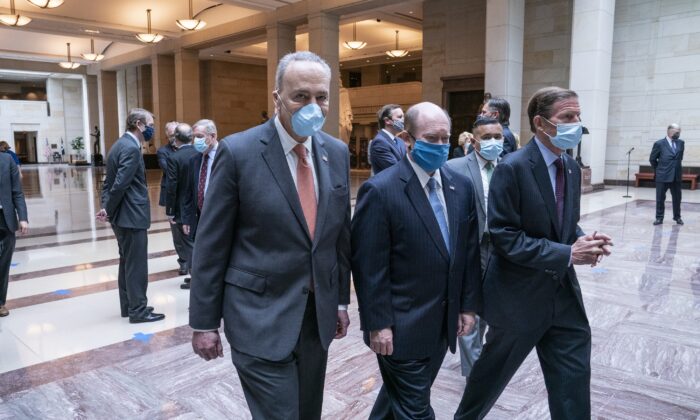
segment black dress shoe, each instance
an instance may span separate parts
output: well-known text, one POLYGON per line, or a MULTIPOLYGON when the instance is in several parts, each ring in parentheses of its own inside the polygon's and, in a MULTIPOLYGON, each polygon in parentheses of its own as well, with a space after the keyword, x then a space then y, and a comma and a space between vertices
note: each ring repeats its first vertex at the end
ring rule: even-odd
MULTIPOLYGON (((151 312, 155 309, 151 306, 147 306, 146 309, 147 312, 151 312)), ((124 318, 128 317, 128 313, 126 312, 122 312, 121 315, 122 318, 124 318)))
POLYGON ((159 314, 151 312, 146 315, 142 317, 130 317, 129 319, 129 323, 143 323, 159 321, 164 319, 166 315, 162 314, 159 314))
POLYGON ((663 219, 656 219, 653 223, 653 225, 659 225, 663 223, 663 219))
POLYGON ((178 271, 178 275, 186 275, 188 274, 188 270, 186 269, 180 268, 178 271))
POLYGON ((189 282, 185 282, 180 285, 181 290, 182 289, 185 290, 189 290, 190 288, 190 284, 189 282))
POLYGON ((682 219, 681 218, 678 218, 676 219, 675 220, 678 225, 684 225, 684 223, 682 219))
POLYGON ((191 278, 189 277, 188 277, 184 279, 184 282, 188 284, 191 282, 191 278))

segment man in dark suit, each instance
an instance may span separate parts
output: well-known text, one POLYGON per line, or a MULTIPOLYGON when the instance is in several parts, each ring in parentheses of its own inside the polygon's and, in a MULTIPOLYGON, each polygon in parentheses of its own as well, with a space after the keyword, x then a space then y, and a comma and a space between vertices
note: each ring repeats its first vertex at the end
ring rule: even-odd
MULTIPOLYGON (((216 127, 213 121, 206 119, 198 121, 192 128, 194 137, 193 148, 198 152, 189 161, 189 172, 191 179, 190 198, 182 216, 183 224, 183 233, 188 236, 193 242, 196 234, 196 228, 200 217, 206 191, 208 187, 213 163, 218 146, 217 131, 216 127)), ((190 289, 190 281, 185 281, 180 287, 183 289, 190 289)))
POLYGON ((591 333, 573 264, 595 265, 603 255, 609 255, 611 239, 603 234, 585 235, 579 227, 581 179, 579 166, 564 150, 576 147, 581 138, 580 109, 577 94, 573 91, 550 86, 535 92, 528 105, 528 115, 534 138, 523 148, 507 156, 497 166, 490 184, 488 207, 488 224, 492 247, 483 282, 483 315, 489 326, 482 352, 472 370, 455 419, 482 419, 488 412, 532 348, 536 347, 548 393, 551 419, 590 419, 590 373, 591 333))
MULTIPOLYGON (((198 153, 192 145, 193 135, 192 129, 188 124, 180 123, 175 130, 175 144, 178 150, 168 157, 167 166, 166 199, 166 214, 169 220, 173 235, 182 246, 182 254, 180 258, 184 260, 186 275, 191 268, 193 241, 190 237, 189 232, 183 228, 187 224, 184 217, 187 213, 187 209, 192 206, 192 177, 190 171, 190 162, 198 153)), ((190 283, 190 277, 184 279, 185 284, 190 283)))
POLYGON ((516 138, 509 128, 510 108, 508 101, 502 98, 494 97, 486 100, 486 101, 483 105, 480 115, 498 120, 503 129, 504 143, 503 151, 501 157, 509 153, 513 152, 518 149, 516 138))
MULTIPOLYGON (((473 126, 473 135, 469 140, 475 152, 465 157, 450 160, 447 164, 450 169, 467 176, 474 186, 476 195, 479 232, 480 266, 484 273, 490 248, 490 236, 488 232, 486 220, 489 188, 489 184, 503 148, 504 140, 502 127, 497 120, 486 117, 478 117, 473 126)), ((471 333, 458 339, 460 350, 462 375, 468 378, 472 368, 482 349, 482 341, 486 328, 486 321, 477 317, 476 327, 471 333)))
MULTIPOLYGON (((159 205, 165 208, 166 204, 167 176, 167 161, 168 157, 178 150, 175 145, 175 130, 179 122, 172 121, 165 124, 165 134, 168 142, 157 150, 157 157, 159 166, 162 171, 160 187, 159 205)), ((170 224, 174 247, 178 256, 178 264, 179 268, 178 275, 184 275, 188 273, 189 269, 184 258, 184 248, 180 238, 182 237, 177 231, 177 225, 170 224)))
POLYGON ((129 317, 129 323, 153 322, 164 319, 165 315, 152 312, 153 308, 147 305, 147 298, 146 294, 148 282, 147 230, 150 226, 150 206, 145 173, 145 167, 141 152, 141 143, 152 138, 154 130, 152 113, 143 109, 135 108, 129 112, 126 123, 127 131, 112 147, 108 154, 106 176, 103 186, 101 200, 102 208, 96 215, 97 219, 104 222, 110 222, 118 243, 120 260, 118 277, 121 317, 129 317))
POLYGON ((222 318, 236 369, 253 419, 320 419, 328 348, 333 338, 345 337, 349 320, 346 309, 350 299, 349 235, 350 221, 350 192, 348 148, 345 144, 321 131, 329 105, 331 70, 317 54, 301 51, 285 55, 278 64, 274 97, 277 115, 267 123, 225 138, 219 144, 195 239, 190 306, 190 326, 194 329, 193 350, 207 361, 223 355, 218 329, 222 318))
POLYGON ((411 107, 406 114, 406 130, 412 138, 412 152, 400 162, 365 182, 360 189, 351 229, 353 278, 358 298, 361 325, 366 343, 376 354, 384 383, 369 418, 426 419, 435 417, 430 402, 430 389, 448 348, 455 352, 456 338, 471 331, 479 308, 481 271, 479 264, 476 200, 472 183, 463 175, 443 166, 449 153, 450 120, 445 111, 428 101, 411 107))
POLYGON ((370 144, 369 153, 369 157, 372 173, 375 175, 387 168, 394 165, 404 157, 406 153, 406 149, 404 143, 401 139, 396 137, 404 128, 404 117, 403 112, 400 106, 396 104, 389 104, 383 106, 377 113, 379 127, 379 131, 370 144))
POLYGON ((662 224, 664 219, 666 192, 671 189, 673 215, 673 220, 680 225, 685 224, 681 218, 682 172, 681 163, 683 159, 684 151, 684 141, 680 139, 680 134, 681 130, 679 124, 670 124, 667 129, 667 136, 655 142, 650 155, 650 163, 655 172, 656 192, 656 217, 653 224, 658 225, 662 224))
POLYGON ((24 236, 28 231, 28 220, 26 204, 20 181, 20 176, 18 168, 12 157, 8 154, 0 153, 0 271, 0 317, 8 316, 9 312, 5 306, 9 281, 9 273, 16 240, 15 233, 18 229, 24 236))

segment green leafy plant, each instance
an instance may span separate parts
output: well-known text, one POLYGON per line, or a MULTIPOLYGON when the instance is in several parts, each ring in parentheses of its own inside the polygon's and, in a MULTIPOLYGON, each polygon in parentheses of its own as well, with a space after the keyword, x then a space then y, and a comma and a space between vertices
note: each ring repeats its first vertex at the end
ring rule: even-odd
POLYGON ((82 136, 78 136, 72 140, 71 145, 72 149, 78 152, 80 152, 85 149, 85 144, 82 136))

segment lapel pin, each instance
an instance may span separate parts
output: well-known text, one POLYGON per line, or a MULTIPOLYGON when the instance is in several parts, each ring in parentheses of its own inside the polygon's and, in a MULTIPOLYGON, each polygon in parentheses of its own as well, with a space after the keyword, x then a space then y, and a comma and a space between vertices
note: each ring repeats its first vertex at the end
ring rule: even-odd
POLYGON ((570 168, 568 171, 569 174, 572 174, 572 172, 570 168))
POLYGON ((328 162, 328 159, 326 155, 323 155, 322 158, 323 161, 328 162))
POLYGON ((452 190, 455 190, 455 187, 451 185, 448 187, 452 190))

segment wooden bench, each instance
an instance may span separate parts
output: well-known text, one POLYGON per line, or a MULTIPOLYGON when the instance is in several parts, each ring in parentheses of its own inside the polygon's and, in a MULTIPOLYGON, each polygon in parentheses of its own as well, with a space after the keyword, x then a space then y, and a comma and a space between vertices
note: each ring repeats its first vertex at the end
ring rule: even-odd
MULTIPOLYGON (((641 172, 635 174, 635 187, 639 187, 640 181, 645 180, 653 181, 655 177, 655 174, 650 172, 641 172)), ((682 182, 688 181, 691 183, 690 188, 691 190, 695 190, 697 185, 698 174, 682 174, 682 182)))

